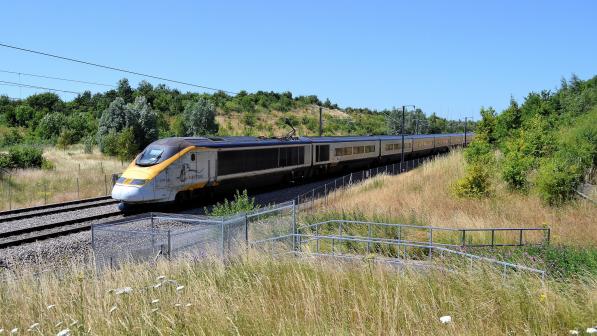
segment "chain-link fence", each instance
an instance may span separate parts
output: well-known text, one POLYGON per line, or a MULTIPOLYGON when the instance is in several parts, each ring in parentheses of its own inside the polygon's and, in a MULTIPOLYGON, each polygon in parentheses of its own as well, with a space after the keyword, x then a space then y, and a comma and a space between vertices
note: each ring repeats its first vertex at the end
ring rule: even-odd
MULTIPOLYGON (((152 261, 162 257, 171 258, 181 256, 187 256, 193 258, 215 257, 220 258, 230 258, 241 254, 251 241, 283 235, 291 235, 296 228, 294 202, 288 202, 258 209, 251 212, 229 217, 216 217, 174 214, 150 213, 130 217, 92 226, 92 241, 96 262, 99 267, 114 266, 127 261, 152 261)), ((293 239, 275 243, 276 245, 287 250, 292 248, 293 239)), ((276 249, 271 244, 268 249, 276 249)))

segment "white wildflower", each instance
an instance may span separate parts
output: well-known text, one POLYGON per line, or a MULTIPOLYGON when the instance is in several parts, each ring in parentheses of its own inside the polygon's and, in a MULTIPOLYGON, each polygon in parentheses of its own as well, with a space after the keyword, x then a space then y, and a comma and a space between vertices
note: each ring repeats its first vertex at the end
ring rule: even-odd
POLYGON ((17 333, 19 329, 18 328, 14 328, 11 330, 11 334, 13 334, 17 333))
POLYGON ((178 286, 176 287, 176 291, 179 291, 185 288, 185 286, 183 285, 178 286))
POLYGON ((68 329, 64 329, 60 331, 55 335, 58 336, 69 336, 70 334, 70 330, 68 329))
POLYGON ((115 290, 115 294, 118 295, 124 294, 128 294, 133 292, 133 289, 130 287, 122 287, 124 288, 119 288, 115 290))
POLYGON ((181 307, 181 304, 179 303, 174 304, 175 307, 181 307))
POLYGON ((161 281, 165 279, 166 277, 163 275, 161 275, 157 277, 157 281, 161 281))
POLYGON ((193 305, 190 303, 188 303, 184 306, 186 307, 190 307, 193 305))
POLYGON ((0 328, 0 334, 4 333, 4 329, 2 328, 0 328))
POLYGON ((151 304, 155 304, 159 303, 160 300, 158 299, 153 299, 151 302, 151 304))
POLYGON ((156 289, 160 287, 161 287, 162 283, 158 283, 152 287, 155 288, 156 288, 156 289))
POLYGON ((51 304, 47 306, 47 310, 50 310, 55 308, 56 306, 53 304, 51 304))
POLYGON ((597 327, 590 327, 586 329, 586 333, 589 334, 593 334, 597 333, 597 327))
POLYGON ((569 334, 572 335, 579 335, 579 331, 575 330, 569 330, 569 334))
POLYGON ((450 316, 444 316, 440 317, 440 322, 444 324, 446 324, 452 322, 452 317, 450 316))
POLYGON ((114 312, 117 308, 117 306, 113 306, 109 311, 109 313, 110 313, 114 312))

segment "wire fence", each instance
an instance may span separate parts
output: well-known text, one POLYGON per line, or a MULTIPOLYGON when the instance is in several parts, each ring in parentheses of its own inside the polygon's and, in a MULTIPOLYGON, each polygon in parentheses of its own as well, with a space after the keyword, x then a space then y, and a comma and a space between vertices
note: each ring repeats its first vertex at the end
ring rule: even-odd
POLYGON ((73 172, 57 171, 43 172, 41 176, 38 172, 28 172, 8 174, 0 181, 0 210, 10 210, 20 208, 57 203, 109 195, 118 175, 105 172, 101 169, 84 169, 73 172))
POLYGON ((308 213, 317 211, 319 208, 327 206, 329 199, 333 196, 335 192, 381 174, 390 175, 396 175, 413 170, 426 162, 433 160, 441 154, 436 154, 432 156, 416 158, 402 162, 387 165, 368 169, 344 175, 297 196, 296 203, 301 213, 308 213))
MULTIPOLYGON (((216 217, 158 213, 147 213, 92 226, 92 245, 98 267, 116 266, 124 262, 156 261, 160 258, 172 258, 182 256, 197 258, 214 257, 225 259, 237 256, 246 250, 248 242, 276 236, 285 236, 295 232, 295 207, 293 201, 257 209, 251 212, 229 217, 216 217)), ((275 242, 286 250, 292 249, 293 240, 283 241, 275 242)))

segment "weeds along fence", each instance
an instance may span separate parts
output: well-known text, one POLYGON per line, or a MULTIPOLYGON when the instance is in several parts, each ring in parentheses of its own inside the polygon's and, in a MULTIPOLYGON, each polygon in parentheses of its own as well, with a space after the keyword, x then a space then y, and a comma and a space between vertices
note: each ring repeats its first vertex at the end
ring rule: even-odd
POLYGON ((316 212, 319 208, 327 206, 329 198, 337 191, 381 174, 390 175, 396 175, 413 170, 426 162, 431 161, 443 154, 439 153, 432 156, 416 158, 402 162, 392 164, 350 173, 333 180, 297 196, 295 201, 301 214, 316 212))
MULTIPOLYGON (((154 261, 160 258, 172 258, 182 256, 196 258, 215 257, 225 259, 236 256, 245 251, 250 241, 291 235, 296 229, 295 207, 293 201, 257 209, 251 212, 229 217, 217 217, 156 213, 149 213, 130 217, 92 226, 92 245, 98 267, 116 266, 124 262, 154 261)), ((277 242, 285 250, 292 250, 293 239, 282 239, 277 242)))
POLYGON ((542 270, 460 251, 436 245, 417 243, 411 243, 394 239, 377 239, 373 237, 357 237, 332 235, 312 235, 299 233, 287 236, 274 237, 249 243, 251 247, 275 256, 286 255, 322 257, 346 260, 356 260, 388 263, 402 267, 450 270, 451 271, 466 269, 482 269, 487 266, 502 269, 503 277, 512 272, 522 271, 537 275, 544 279, 547 272, 542 270), (294 239, 295 250, 283 252, 270 248, 274 246, 281 246, 280 243, 289 239, 294 239))
POLYGON ((10 210, 18 208, 70 201, 109 195, 118 175, 110 173, 100 168, 84 169, 69 171, 17 171, 7 175, 0 181, 0 210, 10 210))

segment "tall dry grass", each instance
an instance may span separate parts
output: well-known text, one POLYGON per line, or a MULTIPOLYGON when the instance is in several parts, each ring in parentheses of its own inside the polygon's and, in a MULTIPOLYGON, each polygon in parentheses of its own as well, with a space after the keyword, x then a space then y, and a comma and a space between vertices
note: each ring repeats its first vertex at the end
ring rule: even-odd
POLYGON ((96 149, 91 153, 85 153, 81 145, 75 145, 64 151, 51 147, 44 149, 44 157, 55 165, 55 169, 51 170, 33 169, 21 169, 13 171, 0 182, 0 210, 5 210, 9 208, 17 208, 78 199, 105 195, 110 192, 111 180, 111 175, 122 171, 127 164, 103 155, 96 149))
POLYGON ((32 274, 26 271, 3 275, 0 285, 0 327, 7 331, 18 327, 21 333, 38 322, 33 331, 39 334, 54 334, 68 327, 74 334, 115 335, 217 335, 226 334, 249 335, 293 334, 462 335, 544 335, 567 334, 569 329, 585 328, 594 324, 597 313, 597 284, 594 279, 566 284, 551 282, 543 283, 535 277, 520 274, 502 279, 498 270, 486 269, 482 272, 468 273, 400 270, 386 265, 363 262, 349 263, 288 258, 275 260, 264 257, 253 256, 245 260, 224 265, 217 261, 160 263, 154 266, 134 265, 98 274, 89 269, 77 269, 58 275, 54 273, 32 274), (444 315, 452 315, 453 323, 441 324, 438 319, 444 315))
POLYGON ((341 214, 398 223, 411 223, 444 227, 469 228, 510 227, 550 227, 553 242, 580 246, 597 245, 597 207, 589 202, 580 200, 559 208, 546 206, 537 196, 508 191, 506 186, 498 180, 494 181, 493 196, 485 199, 456 198, 451 191, 452 184, 464 174, 464 161, 461 151, 456 151, 423 165, 419 168, 398 176, 379 176, 331 195, 325 204, 320 204, 319 216, 337 217, 341 214))

